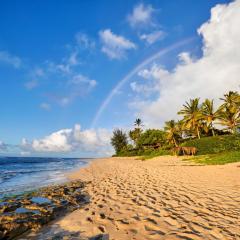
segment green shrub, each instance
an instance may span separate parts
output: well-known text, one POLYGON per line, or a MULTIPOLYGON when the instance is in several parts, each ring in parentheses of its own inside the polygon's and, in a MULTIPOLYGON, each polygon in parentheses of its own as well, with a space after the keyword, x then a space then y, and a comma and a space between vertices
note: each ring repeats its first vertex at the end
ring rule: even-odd
POLYGON ((186 141, 180 146, 196 147, 197 149, 197 155, 212 154, 220 153, 226 151, 239 151, 240 149, 240 134, 236 134, 234 135, 224 135, 218 136, 204 137, 200 139, 195 139, 186 141))
POLYGON ((122 151, 115 155, 114 156, 124 157, 124 156, 128 157, 135 156, 150 156, 147 158, 151 158, 156 156, 169 155, 170 153, 170 151, 165 149, 155 149, 157 150, 149 149, 144 150, 142 149, 134 149, 130 151, 128 150, 126 150, 122 151))
POLYGON ((143 160, 149 159, 159 156, 170 155, 170 151, 162 149, 158 149, 160 150, 155 150, 150 152, 146 152, 145 150, 144 154, 141 155, 143 160))
POLYGON ((144 145, 151 145, 160 144, 162 147, 165 143, 166 145, 166 133, 164 131, 157 129, 147 129, 146 131, 141 134, 137 142, 137 145, 140 147, 144 145))

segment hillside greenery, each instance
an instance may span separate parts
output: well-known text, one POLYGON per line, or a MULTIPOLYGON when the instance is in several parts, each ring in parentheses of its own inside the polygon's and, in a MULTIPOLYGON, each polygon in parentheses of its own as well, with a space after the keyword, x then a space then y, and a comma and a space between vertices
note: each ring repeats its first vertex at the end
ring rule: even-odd
POLYGON ((185 159, 183 160, 190 161, 191 161, 195 163, 207 165, 220 165, 229 163, 238 162, 240 161, 240 151, 229 151, 227 152, 223 152, 215 154, 209 154, 197 156, 191 158, 185 159))
POLYGON ((134 123, 134 128, 127 132, 120 129, 115 129, 112 137, 111 142, 115 150, 116 156, 144 156, 148 158, 161 155, 171 154, 174 147, 184 146, 187 147, 195 147, 197 150, 197 155, 206 155, 206 157, 201 159, 208 159, 209 162, 211 158, 213 162, 218 158, 223 160, 226 156, 223 154, 229 152, 230 159, 238 158, 240 149, 240 94, 237 92, 230 91, 221 98, 220 97, 221 103, 218 107, 215 107, 214 100, 206 99, 201 103, 200 98, 191 99, 182 106, 178 113, 178 115, 183 117, 178 121, 173 119, 165 122, 165 125, 163 129, 145 129, 141 119, 137 118, 134 123))

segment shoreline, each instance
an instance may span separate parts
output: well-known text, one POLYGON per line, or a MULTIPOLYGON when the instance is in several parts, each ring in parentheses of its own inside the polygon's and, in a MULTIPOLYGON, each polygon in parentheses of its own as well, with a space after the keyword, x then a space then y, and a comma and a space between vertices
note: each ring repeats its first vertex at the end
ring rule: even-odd
POLYGON ((0 239, 17 239, 25 234, 32 231, 36 231, 40 229, 44 226, 61 217, 68 213, 80 208, 89 202, 89 197, 84 190, 85 186, 85 183, 81 181, 70 181, 63 184, 58 184, 40 188, 34 191, 28 192, 14 196, 5 198, 0 203, 0 239))
POLYGON ((57 236, 61 239, 102 239, 130 240, 135 239, 154 239, 158 240, 163 239, 235 239, 240 238, 239 217, 240 185, 239 181, 240 173, 239 163, 214 166, 207 166, 195 165, 191 162, 181 161, 181 157, 163 156, 145 161, 137 160, 133 157, 121 157, 96 159, 86 167, 77 170, 67 175, 70 181, 77 180, 89 182, 84 189, 90 195, 90 203, 83 208, 74 211, 42 228, 40 232, 30 234, 26 239, 41 240, 50 237, 57 236), (99 235, 103 238, 93 238, 99 235))
MULTIPOLYGON (((15 191, 11 190, 7 191, 10 193, 0 194, 0 202, 6 198, 12 198, 24 195, 29 193, 38 191, 39 189, 54 186, 64 184, 70 181, 69 180, 67 176, 67 175, 72 173, 73 172, 77 170, 75 169, 80 169, 88 166, 91 162, 95 160, 94 158, 74 158, 84 162, 83 165, 73 167, 72 169, 63 170, 63 169, 60 170, 57 175, 54 174, 56 174, 55 170, 52 170, 52 174, 54 175, 54 179, 53 177, 50 182, 46 175, 44 180, 44 177, 43 180, 44 184, 42 183, 33 187, 33 186, 25 184, 25 189, 22 187, 21 191, 15 191)), ((36 170, 37 174, 42 171, 41 170, 38 172, 36 170)), ((29 176, 30 179, 33 176, 29 176)), ((48 159, 50 158, 45 158, 48 159)), ((71 159, 73 158, 68 158, 71 159)), ((50 171, 45 171, 48 172, 50 171)), ((1 183, 0 186, 1 188, 1 183)))

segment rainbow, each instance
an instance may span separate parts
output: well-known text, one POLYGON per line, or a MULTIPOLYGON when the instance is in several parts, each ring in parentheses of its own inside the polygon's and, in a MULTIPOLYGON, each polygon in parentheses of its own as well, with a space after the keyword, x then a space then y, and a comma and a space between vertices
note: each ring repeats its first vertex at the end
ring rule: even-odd
POLYGON ((144 60, 129 72, 125 77, 121 79, 104 100, 101 105, 94 118, 91 125, 91 128, 93 128, 97 125, 96 124, 104 111, 111 101, 112 99, 115 95, 121 89, 124 84, 128 82, 131 78, 143 68, 147 65, 151 63, 153 61, 178 48, 191 42, 195 38, 191 37, 180 41, 169 46, 163 49, 162 49, 156 53, 144 60))

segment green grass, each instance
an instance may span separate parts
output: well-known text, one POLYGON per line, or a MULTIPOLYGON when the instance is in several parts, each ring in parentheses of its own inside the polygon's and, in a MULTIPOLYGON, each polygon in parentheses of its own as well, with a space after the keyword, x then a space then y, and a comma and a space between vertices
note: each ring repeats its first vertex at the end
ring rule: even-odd
POLYGON ((197 155, 215 154, 223 152, 240 151, 240 134, 236 134, 234 135, 226 135, 210 137, 203 137, 199 139, 188 140, 182 144, 182 146, 195 147, 197 148, 197 155))
POLYGON ((232 151, 230 152, 224 152, 215 154, 211 154, 196 156, 191 158, 185 159, 183 160, 188 161, 193 161, 193 162, 205 165, 221 165, 229 163, 238 162, 240 162, 240 151, 232 151))

